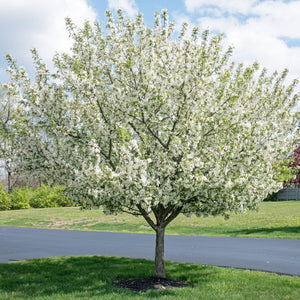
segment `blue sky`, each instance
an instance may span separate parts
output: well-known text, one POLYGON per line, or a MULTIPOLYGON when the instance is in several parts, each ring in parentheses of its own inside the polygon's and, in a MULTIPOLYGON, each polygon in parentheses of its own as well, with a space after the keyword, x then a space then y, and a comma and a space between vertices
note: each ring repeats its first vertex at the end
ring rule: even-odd
MULTIPOLYGON (((128 7, 130 3, 134 3, 133 5, 137 10, 138 12, 142 12, 144 16, 145 22, 148 26, 152 26, 153 22, 153 18, 154 12, 158 12, 166 8, 171 12, 181 12, 185 9, 184 5, 184 1, 180 0, 139 0, 135 1, 124 1, 124 3, 128 3, 128 7)), ((99 19, 103 18, 104 12, 106 9, 110 9, 109 3, 110 2, 106 0, 88 0, 88 2, 92 7, 96 9, 99 19)), ((110 1, 112 4, 114 1, 110 1)))
POLYGON ((6 70, 5 54, 10 53, 16 58, 19 64, 24 66, 29 72, 33 71, 30 48, 36 47, 45 61, 50 64, 52 56, 56 52, 68 51, 71 44, 65 29, 64 18, 70 16, 79 27, 85 19, 92 21, 97 18, 101 24, 105 26, 105 9, 114 11, 119 8, 123 9, 128 17, 134 18, 138 12, 143 13, 146 25, 152 26, 154 12, 167 8, 171 19, 178 29, 184 21, 203 30, 208 28, 213 32, 221 32, 225 34, 224 46, 233 45, 235 49, 233 60, 249 64, 257 60, 261 66, 267 67, 271 71, 277 70, 282 71, 286 66, 290 71, 290 78, 300 78, 300 0, 149 0, 0 0, 0 82, 7 80, 6 70))

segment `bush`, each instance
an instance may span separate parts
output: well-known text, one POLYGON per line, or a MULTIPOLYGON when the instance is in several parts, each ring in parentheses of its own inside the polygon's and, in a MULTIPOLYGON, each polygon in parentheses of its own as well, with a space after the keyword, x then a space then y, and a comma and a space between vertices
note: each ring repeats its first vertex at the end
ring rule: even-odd
POLYGON ((64 194, 63 193, 64 188, 60 186, 57 186, 52 189, 53 192, 56 196, 56 202, 58 207, 69 207, 73 205, 72 201, 64 194))
POLYGON ((34 190, 31 198, 29 202, 30 206, 34 208, 41 208, 60 207, 71 206, 72 204, 70 200, 62 193, 63 189, 63 188, 59 186, 55 187, 52 189, 48 186, 42 185, 41 187, 34 190))
POLYGON ((9 210, 11 207, 11 200, 8 194, 3 190, 3 186, 1 184, 0 186, 0 211, 3 210, 9 210))
POLYGON ((30 197, 30 189, 26 188, 15 188, 9 196, 11 200, 11 209, 29 209, 30 207, 29 203, 30 197))
POLYGON ((51 189, 49 186, 42 185, 41 187, 35 189, 29 188, 15 188, 11 194, 9 194, 4 190, 2 185, 0 185, 0 210, 18 209, 39 208, 63 207, 72 206, 72 202, 67 196, 63 194, 63 187, 57 186, 51 189))
POLYGON ((274 192, 270 194, 262 201, 277 201, 277 198, 278 192, 274 192))

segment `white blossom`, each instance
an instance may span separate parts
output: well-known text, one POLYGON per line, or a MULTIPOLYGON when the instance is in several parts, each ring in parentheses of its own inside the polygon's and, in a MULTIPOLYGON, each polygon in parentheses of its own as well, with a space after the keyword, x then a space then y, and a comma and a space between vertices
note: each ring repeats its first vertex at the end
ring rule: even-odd
POLYGON ((171 208, 169 215, 174 216, 180 212, 204 216, 224 214, 255 207, 268 193, 279 189, 281 185, 276 180, 279 171, 273 165, 286 158, 299 136, 295 128, 300 114, 292 109, 297 103, 297 96, 293 92, 296 82, 284 87, 285 71, 281 74, 269 76, 255 64, 246 67, 229 62, 232 50, 222 50, 222 38, 205 32, 190 39, 173 35, 172 23, 159 22, 162 16, 158 16, 154 29, 146 28, 140 15, 134 20, 128 20, 120 15, 116 21, 108 11, 108 21, 106 29, 102 30, 99 24, 92 26, 87 23, 81 31, 69 22, 70 35, 74 40, 72 54, 62 54, 55 57, 56 70, 52 75, 36 55, 36 81, 31 83, 22 74, 25 70, 12 67, 8 70, 12 79, 4 88, 16 88, 24 99, 23 118, 26 122, 28 136, 22 150, 22 162, 33 170, 43 169, 48 178, 67 187, 74 200, 92 206, 103 206, 106 212, 115 213, 125 211, 133 213, 142 213, 171 208))

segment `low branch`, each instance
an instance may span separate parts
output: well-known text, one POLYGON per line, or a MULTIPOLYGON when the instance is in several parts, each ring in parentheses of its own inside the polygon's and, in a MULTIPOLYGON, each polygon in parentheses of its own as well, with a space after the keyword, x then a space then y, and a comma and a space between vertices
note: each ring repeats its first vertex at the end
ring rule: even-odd
POLYGON ((157 230, 157 226, 155 225, 153 221, 149 216, 147 212, 142 208, 140 204, 138 204, 136 205, 140 212, 147 222, 155 231, 157 230))
POLYGON ((164 227, 166 226, 179 215, 182 209, 182 207, 178 207, 170 214, 172 215, 168 215, 170 216, 166 219, 165 220, 162 224, 164 227))
POLYGON ((130 214, 134 216, 142 216, 142 214, 138 212, 133 211, 129 211, 121 208, 121 211, 125 213, 130 214))
POLYGON ((139 210, 136 209, 129 206, 123 205, 122 206, 131 211, 136 213, 137 214, 141 215, 139 210))
POLYGON ((170 204, 170 202, 165 210, 163 217, 165 220, 166 218, 171 212, 175 207, 175 205, 174 204, 170 204))
POLYGON ((154 207, 152 207, 152 210, 155 216, 157 223, 158 226, 159 224, 159 215, 157 209, 154 207))

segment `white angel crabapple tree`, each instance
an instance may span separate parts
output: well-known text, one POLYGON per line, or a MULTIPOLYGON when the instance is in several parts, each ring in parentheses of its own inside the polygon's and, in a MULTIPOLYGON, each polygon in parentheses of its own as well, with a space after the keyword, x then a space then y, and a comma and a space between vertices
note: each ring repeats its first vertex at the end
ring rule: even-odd
POLYGON ((298 100, 294 92, 295 82, 285 88, 283 82, 287 72, 267 76, 265 68, 260 71, 256 63, 249 67, 229 63, 232 50, 222 51, 222 36, 210 36, 206 30, 201 35, 195 27, 189 39, 185 33, 188 25, 184 24, 178 37, 174 37, 174 25, 168 21, 167 11, 157 15, 152 29, 145 27, 141 14, 134 20, 125 19, 120 10, 116 21, 108 11, 106 29, 102 30, 98 22, 93 26, 88 23, 81 29, 77 29, 71 20, 67 20, 67 27, 74 42, 71 54, 55 55, 56 72, 51 74, 33 50, 37 68, 35 82, 31 84, 25 74, 21 75, 27 126, 31 128, 28 132, 28 144, 23 146, 22 162, 29 165, 32 170, 44 168, 50 178, 68 187, 75 200, 89 207, 103 207, 108 214, 124 212, 143 216, 156 233, 155 276, 165 278, 164 259, 164 236, 166 226, 180 214, 194 214, 198 216, 221 215, 227 216, 230 212, 252 209, 269 193, 280 188, 281 184, 275 181, 278 171, 272 164, 286 157, 294 141, 293 134, 298 114, 291 111, 298 100))

